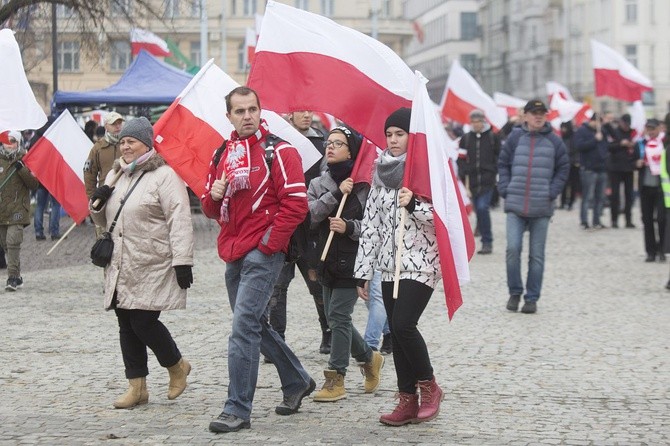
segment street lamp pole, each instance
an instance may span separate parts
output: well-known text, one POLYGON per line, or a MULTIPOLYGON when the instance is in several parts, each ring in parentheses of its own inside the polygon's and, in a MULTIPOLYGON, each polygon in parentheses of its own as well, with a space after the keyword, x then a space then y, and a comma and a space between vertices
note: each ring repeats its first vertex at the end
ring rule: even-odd
POLYGON ((58 89, 58 56, 57 33, 57 5, 54 1, 52 4, 52 28, 51 32, 52 36, 52 68, 53 90, 54 94, 58 89))

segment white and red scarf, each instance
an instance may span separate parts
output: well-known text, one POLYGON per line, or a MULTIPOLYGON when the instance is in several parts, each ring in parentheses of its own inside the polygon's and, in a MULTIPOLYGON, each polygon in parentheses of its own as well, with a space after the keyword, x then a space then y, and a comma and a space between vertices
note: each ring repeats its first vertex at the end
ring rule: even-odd
POLYGON ((221 221, 228 222, 229 218, 228 208, 230 199, 236 192, 250 188, 251 157, 250 152, 251 147, 260 141, 269 133, 269 128, 265 120, 261 119, 258 130, 253 134, 245 138, 240 138, 236 130, 232 132, 230 140, 227 141, 223 159, 223 171, 222 178, 226 178, 227 185, 221 208, 221 221))
POLYGON ((645 161, 649 168, 652 175, 660 175, 661 169, 661 158, 664 148, 660 134, 659 137, 652 139, 648 140, 645 145, 645 161))

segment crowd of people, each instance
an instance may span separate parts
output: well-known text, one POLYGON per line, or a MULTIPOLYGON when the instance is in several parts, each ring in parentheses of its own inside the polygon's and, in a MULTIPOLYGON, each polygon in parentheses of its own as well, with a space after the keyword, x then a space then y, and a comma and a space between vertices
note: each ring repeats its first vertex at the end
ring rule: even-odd
MULTIPOLYGON (((326 133, 314 127, 312 111, 293 111, 286 119, 318 149, 322 159, 304 173, 298 149, 270 132, 255 90, 238 86, 226 96, 226 115, 235 130, 213 154, 200 204, 205 215, 218 223, 217 252, 225 264, 225 283, 233 318, 227 349, 229 383, 222 413, 208 425, 212 433, 233 432, 250 428, 260 359, 275 366, 283 395, 274 412, 284 416, 298 412, 304 399, 314 393, 313 402, 333 402, 347 397, 345 381, 352 356, 362 371, 364 393, 373 395, 379 387, 386 354, 392 354, 397 387, 397 405, 378 419, 383 425, 396 426, 426 422, 438 417, 443 394, 432 368, 429 351, 417 325, 441 279, 432 204, 402 184, 407 159, 411 110, 403 107, 388 115, 384 125, 386 146, 374 164, 371 181, 355 181, 352 174, 363 136, 343 123, 326 133), (322 336, 317 349, 327 357, 321 390, 285 340, 288 291, 297 266, 313 299, 322 336), (359 298, 365 301, 369 311, 364 337, 351 320, 359 298)), ((547 121, 547 107, 541 99, 532 99, 522 110, 519 118, 495 133, 480 110, 470 112, 469 131, 460 136, 457 169, 475 210, 477 234, 481 237, 480 256, 493 253, 493 234, 490 210, 503 197, 506 225, 507 310, 524 314, 536 313, 543 281, 546 239, 554 207, 570 210, 580 198, 579 224, 586 230, 605 229, 604 208, 610 206, 610 227, 619 228, 619 215, 623 213, 626 228, 634 228, 632 212, 637 174, 647 262, 663 261, 670 248, 665 236, 666 208, 670 208, 670 186, 663 128, 670 124, 648 119, 642 136, 634 133, 629 115, 595 114, 575 130, 572 123, 562 123, 559 135, 547 121), (520 274, 524 232, 529 231, 528 273, 525 282, 520 274)), ((159 319, 162 311, 186 308, 187 292, 193 282, 193 231, 188 193, 182 180, 155 150, 152 124, 145 118, 127 119, 110 111, 101 126, 87 123, 85 130, 93 144, 84 167, 84 181, 97 237, 112 239, 114 250, 104 270, 104 308, 115 312, 128 390, 113 402, 114 408, 125 409, 148 403, 148 348, 168 373, 167 399, 177 399, 185 390, 192 365, 185 359, 167 327, 159 319)), ((6 291, 21 288, 20 251, 24 228, 31 222, 30 193, 36 189, 35 240, 46 240, 42 222, 45 210, 50 207, 49 233, 53 241, 59 239, 60 206, 21 162, 28 147, 21 132, 9 132, 9 142, 0 148, 0 241, 8 272, 6 291)))

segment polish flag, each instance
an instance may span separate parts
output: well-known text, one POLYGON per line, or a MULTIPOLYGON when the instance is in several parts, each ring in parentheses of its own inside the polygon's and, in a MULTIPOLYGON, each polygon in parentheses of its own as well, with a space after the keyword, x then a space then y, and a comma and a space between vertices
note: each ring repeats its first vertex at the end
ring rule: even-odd
POLYGON ((574 121, 575 125, 578 126, 589 120, 593 113, 592 107, 588 104, 572 100, 565 99, 559 94, 553 94, 549 107, 551 111, 556 113, 548 119, 554 129, 560 129, 560 124, 564 122, 574 121))
POLYGON ((485 93, 477 82, 461 65, 458 60, 454 60, 450 69, 449 75, 440 106, 443 120, 452 119, 461 123, 469 123, 469 114, 472 110, 477 109, 482 110, 491 126, 498 130, 507 122, 507 114, 504 110, 497 106, 493 99, 485 93))
POLYGON ((135 56, 143 49, 155 56, 160 57, 168 57, 172 56, 167 44, 165 41, 150 31, 138 28, 131 28, 130 32, 131 50, 132 55, 135 56))
POLYGON ((377 159, 383 150, 368 139, 364 137, 352 170, 351 177, 355 183, 363 182, 368 184, 372 184, 372 178, 374 169, 374 165, 377 159))
POLYGON ((468 262, 474 254, 475 242, 459 187, 452 161, 448 155, 446 134, 438 117, 434 112, 425 85, 427 81, 420 73, 416 71, 416 90, 412 106, 407 159, 403 184, 416 194, 431 200, 433 206, 434 224, 437 238, 442 276, 449 319, 451 319, 462 303, 461 286, 469 281, 470 277, 468 262))
POLYGON ((575 101, 568 89, 568 88, 557 82, 553 81, 547 81, 546 84, 546 89, 548 97, 550 103, 554 95, 558 95, 562 98, 569 101, 575 101))
MULTIPOLYGON (((643 135, 646 122, 646 113, 642 101, 638 100, 633 102, 628 108, 628 112, 631 116, 631 128, 635 130, 638 137, 643 135)), ((670 129, 667 129, 666 132, 670 130, 670 129)))
POLYGON ((591 41, 592 59, 594 71, 595 96, 608 96, 625 101, 632 102, 641 99, 643 91, 652 91, 652 82, 624 57, 611 48, 593 39, 591 41))
POLYGON ((412 72, 399 56, 388 47, 376 40, 350 28, 340 25, 325 17, 294 8, 274 1, 268 1, 256 50, 255 61, 249 76, 248 85, 259 93, 263 106, 278 113, 287 113, 293 110, 309 110, 328 113, 347 123, 379 146, 385 146, 384 123, 387 117, 398 108, 411 106, 414 79, 412 72))
POLYGON ((246 27, 245 40, 246 55, 247 65, 252 65, 254 60, 255 50, 257 42, 257 37, 256 30, 252 28, 246 27))
POLYGON ((84 184, 83 169, 91 147, 91 141, 66 109, 53 123, 33 146, 23 158, 24 163, 44 186, 56 199, 77 224, 81 224, 89 214, 87 197, 84 184))
POLYGON ((508 117, 517 116, 518 114, 518 110, 523 108, 528 101, 518 98, 502 93, 498 92, 494 92, 493 96, 493 100, 497 106, 504 108, 506 112, 508 117))
POLYGON ((26 77, 18 44, 12 31, 8 29, 1 29, 0 34, 0 59, 1 63, 0 90, 2 96, 0 102, 0 135, 6 131, 11 130, 40 129, 47 121, 47 117, 38 103, 26 77))
MULTIPOLYGON (((239 85, 216 65, 211 58, 201 69, 160 118, 154 126, 155 148, 198 196, 205 194, 205 182, 213 153, 231 133, 234 129, 226 116, 225 96, 239 85)), ((289 142, 297 149, 302 159, 303 171, 307 170, 321 159, 321 155, 311 142, 280 116, 267 110, 262 110, 261 117, 266 120, 272 133, 289 142)))

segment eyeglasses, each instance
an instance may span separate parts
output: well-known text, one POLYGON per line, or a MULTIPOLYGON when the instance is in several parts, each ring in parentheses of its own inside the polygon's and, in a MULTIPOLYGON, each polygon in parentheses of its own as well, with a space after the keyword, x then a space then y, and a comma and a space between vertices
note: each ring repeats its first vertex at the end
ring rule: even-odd
POLYGON ((338 140, 334 140, 336 141, 325 141, 324 144, 324 148, 326 148, 327 149, 329 145, 332 145, 335 149, 339 149, 343 146, 345 146, 349 147, 348 144, 338 140))

